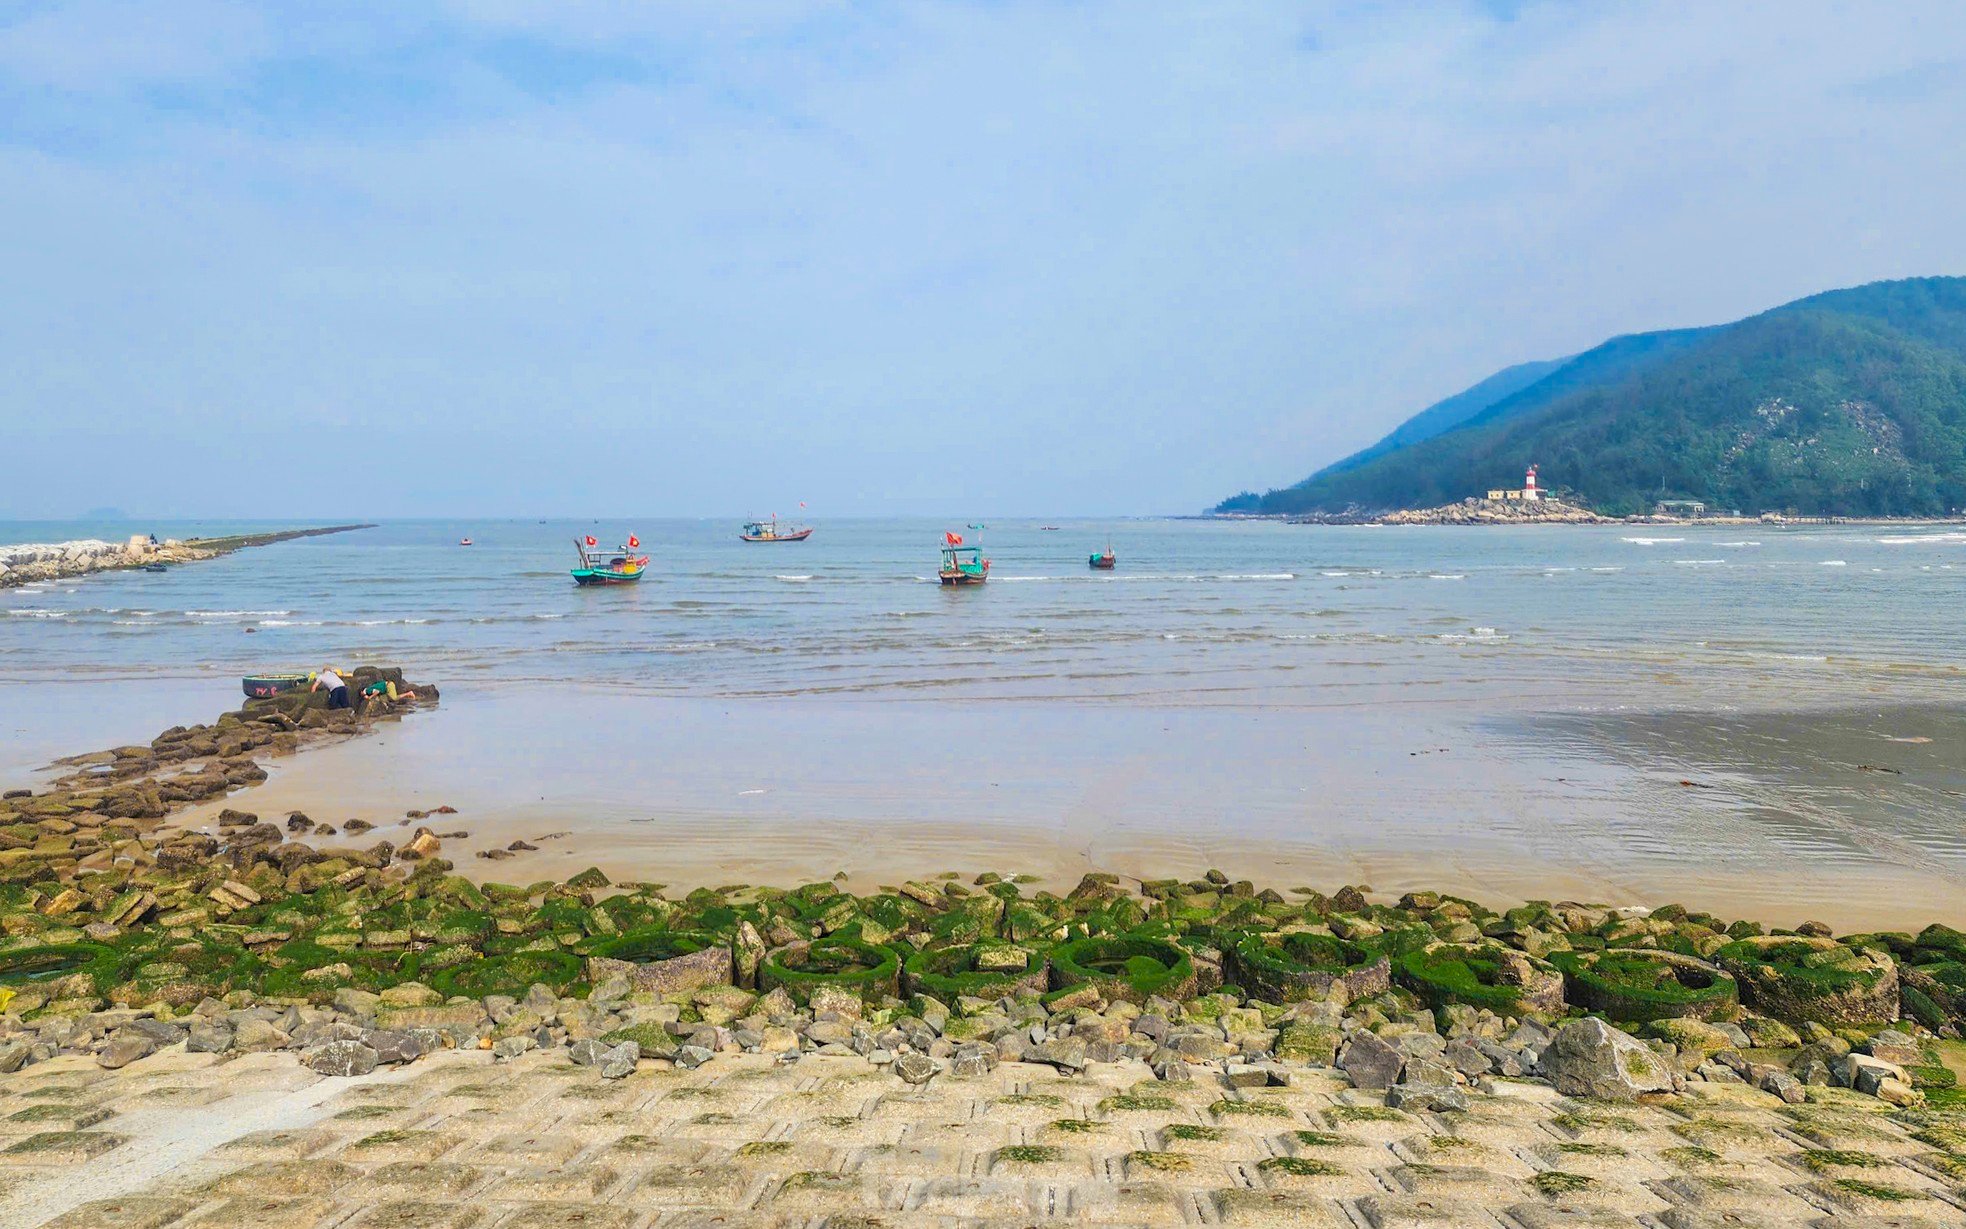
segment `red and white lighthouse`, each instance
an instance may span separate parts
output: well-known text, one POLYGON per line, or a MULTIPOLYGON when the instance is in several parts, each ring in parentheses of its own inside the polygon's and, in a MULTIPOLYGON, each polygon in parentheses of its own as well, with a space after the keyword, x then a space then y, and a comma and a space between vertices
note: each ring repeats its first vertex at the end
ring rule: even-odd
POLYGON ((1523 494, 1523 500, 1532 502, 1540 500, 1540 493, 1537 486, 1537 467, 1532 464, 1527 469, 1523 494))

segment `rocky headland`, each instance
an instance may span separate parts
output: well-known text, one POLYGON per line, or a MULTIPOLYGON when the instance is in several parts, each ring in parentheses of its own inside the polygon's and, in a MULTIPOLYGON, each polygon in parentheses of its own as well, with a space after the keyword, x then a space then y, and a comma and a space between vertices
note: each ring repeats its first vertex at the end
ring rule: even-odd
POLYGON ((204 539, 154 541, 147 535, 134 535, 121 544, 95 539, 46 544, 0 545, 0 588, 75 577, 104 571, 186 563, 218 557, 245 548, 372 527, 367 525, 342 525, 204 539))
POLYGON ((1538 501, 1477 499, 1470 498, 1457 503, 1431 508, 1395 511, 1372 519, 1374 523, 1389 525, 1521 525, 1544 524, 1610 524, 1615 520, 1577 505, 1546 498, 1538 501))
POLYGON ((1966 1060, 1966 934, 1937 922, 1916 933, 1837 934, 1817 923, 1782 930, 1689 909, 1538 901, 1499 910, 1443 893, 1262 887, 1219 874, 1141 882, 1095 872, 1062 892, 1010 873, 940 874, 857 896, 831 882, 669 891, 589 870, 566 880, 512 885, 468 879, 441 855, 446 834, 421 827, 404 846, 354 843, 296 813, 274 823, 234 810, 209 834, 174 829, 174 810, 263 776, 255 758, 358 732, 393 707, 332 714, 305 694, 252 702, 215 723, 77 760, 53 787, 0 800, 0 1074, 0 1153, 0 1165, 56 1166, 121 1148, 122 1071, 185 1087, 214 1062, 262 1072, 282 1055, 306 1077, 402 1087, 295 1120, 305 1137, 256 1139, 215 1186, 152 1192, 157 1207, 221 1195, 285 1197, 250 1186, 251 1162, 323 1169, 322 1209, 392 1205, 426 1177, 499 1200, 554 1182, 591 1204, 622 1180, 676 1193, 660 1174, 720 1165, 743 1180, 686 1180, 685 1207, 792 1212, 842 1191, 849 1211, 905 1210, 937 1182, 990 1178, 937 1204, 960 1216, 998 1196, 1065 1207, 1139 1187, 1139 1223, 1175 1223, 1196 1206, 1229 1223, 1382 1224, 1405 1200, 1504 1209, 1520 1224, 1633 1222, 1547 1218, 1560 1208, 1615 1214, 1760 1210, 1787 1224, 1916 1208, 1932 1224, 1966 1217, 1966 1101, 1956 1083, 1966 1060), (576 1107, 542 1108, 522 1079, 627 1116, 565 1119, 554 1160, 470 1155, 454 1124, 464 1097, 510 1134, 537 1135, 576 1107))

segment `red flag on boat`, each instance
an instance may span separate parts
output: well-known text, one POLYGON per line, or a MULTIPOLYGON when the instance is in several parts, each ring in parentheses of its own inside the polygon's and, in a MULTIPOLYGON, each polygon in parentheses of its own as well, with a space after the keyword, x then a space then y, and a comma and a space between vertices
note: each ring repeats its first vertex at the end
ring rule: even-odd
POLYGON ((638 548, 640 545, 640 540, 636 535, 630 534, 627 540, 627 545, 631 548, 638 548))
POLYGON ((585 537, 585 544, 590 547, 597 546, 598 544, 597 539, 590 535, 585 537))
POLYGON ((946 531, 945 536, 946 544, 950 546, 960 546, 963 541, 962 536, 952 531, 946 531))

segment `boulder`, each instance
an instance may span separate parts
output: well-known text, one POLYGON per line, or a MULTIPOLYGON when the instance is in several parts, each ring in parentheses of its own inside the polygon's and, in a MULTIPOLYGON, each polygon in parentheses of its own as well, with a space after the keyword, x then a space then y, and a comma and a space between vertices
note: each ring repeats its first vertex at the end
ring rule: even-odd
POLYGON ((894 1071, 904 1082, 913 1085, 925 1084, 937 1073, 937 1065, 934 1060, 923 1054, 917 1053, 907 1053, 899 1056, 893 1064, 894 1071))
POLYGON ((366 1075, 375 1069, 379 1057, 376 1050, 360 1041, 336 1039, 306 1052, 301 1059, 304 1065, 321 1075, 345 1078, 366 1075))
POLYGON ((1628 1101, 1645 1094, 1677 1092, 1682 1082, 1669 1063, 1636 1039, 1595 1018, 1585 1018, 1560 1028, 1541 1058, 1542 1070, 1562 1095, 1628 1101))
POLYGON ((1390 1088, 1398 1079, 1405 1065, 1405 1054, 1383 1039, 1369 1032, 1361 1031, 1353 1034, 1347 1039, 1338 1055, 1337 1065, 1357 1088, 1376 1091, 1390 1088))

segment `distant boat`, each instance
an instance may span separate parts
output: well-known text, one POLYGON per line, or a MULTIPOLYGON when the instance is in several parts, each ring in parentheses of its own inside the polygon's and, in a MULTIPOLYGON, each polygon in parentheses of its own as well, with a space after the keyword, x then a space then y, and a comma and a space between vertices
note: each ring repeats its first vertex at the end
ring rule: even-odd
POLYGON ((614 552, 599 552, 597 539, 590 535, 575 541, 581 564, 571 572, 578 586, 618 585, 638 582, 644 574, 649 556, 631 554, 641 545, 638 537, 630 535, 626 543, 614 552))
POLYGON ((1114 570, 1116 566, 1116 556, 1109 545, 1105 552, 1094 552, 1089 557, 1088 563, 1090 568, 1096 570, 1114 570))
POLYGON ((741 541, 756 543, 797 542, 806 540, 813 532, 813 528, 808 526, 790 525, 781 527, 777 518, 774 516, 766 520, 747 522, 740 533, 741 541))
POLYGON ((170 570, 169 565, 162 563, 152 563, 143 565, 142 570, 146 572, 157 573, 162 573, 170 570))
POLYGON ((1044 525, 1039 527, 1041 531, 1049 532, 1058 531, 1061 527, 1054 525, 1044 525))
POLYGON ((474 545, 472 538, 468 537, 462 537, 459 542, 459 546, 464 547, 470 547, 474 545))
POLYGON ((991 561, 981 557, 979 546, 965 545, 962 535, 945 531, 938 577, 943 586, 981 585, 987 581, 991 561))

